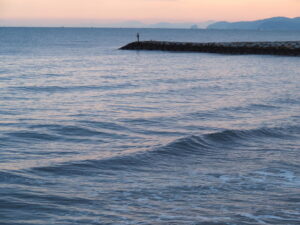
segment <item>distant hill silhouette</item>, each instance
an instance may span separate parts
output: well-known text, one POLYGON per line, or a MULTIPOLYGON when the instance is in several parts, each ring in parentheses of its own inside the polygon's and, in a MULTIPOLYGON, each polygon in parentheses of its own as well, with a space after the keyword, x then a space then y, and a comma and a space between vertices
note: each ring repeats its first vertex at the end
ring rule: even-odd
POLYGON ((300 31, 300 17, 293 18, 281 17, 275 17, 271 18, 253 21, 232 22, 217 22, 212 24, 207 27, 207 29, 221 29, 225 30, 229 29, 234 30, 271 30, 286 30, 290 31, 292 30, 296 30, 300 31))
POLYGON ((191 22, 181 22, 183 23, 177 22, 179 23, 162 22, 151 24, 145 24, 141 22, 137 21, 129 21, 127 22, 119 23, 119 27, 126 27, 145 28, 164 28, 169 29, 167 28, 178 29, 186 29, 190 28, 193 29, 201 28, 199 29, 204 29, 209 25, 215 22, 216 21, 208 21, 195 23, 191 22))

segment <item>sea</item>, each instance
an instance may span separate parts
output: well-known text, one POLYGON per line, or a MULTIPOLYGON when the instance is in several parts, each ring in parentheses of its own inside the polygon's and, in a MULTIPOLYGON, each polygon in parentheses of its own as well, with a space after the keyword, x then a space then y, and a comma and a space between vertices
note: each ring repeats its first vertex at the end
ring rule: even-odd
POLYGON ((198 42, 265 41, 300 41, 300 32, 191 30, 187 29, 121 29, 99 28, 19 28, 1 27, 0 32, 0 225, 98 225, 102 224, 207 225, 239 225, 274 224, 293 225, 300 224, 300 57, 263 55, 229 55, 200 53, 118 50, 124 45, 135 40, 138 31, 142 40, 198 42))

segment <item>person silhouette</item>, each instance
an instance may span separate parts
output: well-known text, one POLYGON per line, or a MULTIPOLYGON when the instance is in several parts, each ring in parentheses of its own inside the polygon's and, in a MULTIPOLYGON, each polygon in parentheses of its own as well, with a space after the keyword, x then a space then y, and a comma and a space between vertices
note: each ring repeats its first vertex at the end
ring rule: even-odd
POLYGON ((138 32, 136 36, 137 38, 137 42, 140 42, 140 34, 138 32))

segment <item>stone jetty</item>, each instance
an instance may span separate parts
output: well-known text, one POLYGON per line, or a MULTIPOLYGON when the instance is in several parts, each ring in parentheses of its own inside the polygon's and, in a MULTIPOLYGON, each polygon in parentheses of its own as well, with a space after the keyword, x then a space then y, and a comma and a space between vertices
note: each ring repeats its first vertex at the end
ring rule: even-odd
POLYGON ((124 50, 154 50, 165 51, 188 52, 216 53, 227 54, 258 54, 281 55, 296 56, 300 56, 300 41, 293 41, 271 42, 236 42, 202 43, 180 42, 174 42, 152 41, 144 41, 140 42, 133 42, 119 49, 124 50))

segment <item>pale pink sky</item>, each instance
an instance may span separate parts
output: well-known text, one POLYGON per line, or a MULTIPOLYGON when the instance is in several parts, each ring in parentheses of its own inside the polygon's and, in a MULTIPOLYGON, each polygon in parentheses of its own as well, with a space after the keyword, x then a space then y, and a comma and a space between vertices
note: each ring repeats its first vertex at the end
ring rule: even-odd
POLYGON ((137 20, 148 23, 163 21, 172 22, 198 22, 210 20, 226 20, 230 21, 245 20, 252 20, 276 16, 296 17, 300 16, 300 0, 0 0, 0 20, 6 20, 23 19, 27 20, 38 19, 53 19, 57 20, 82 19, 97 19, 105 22, 137 20))

